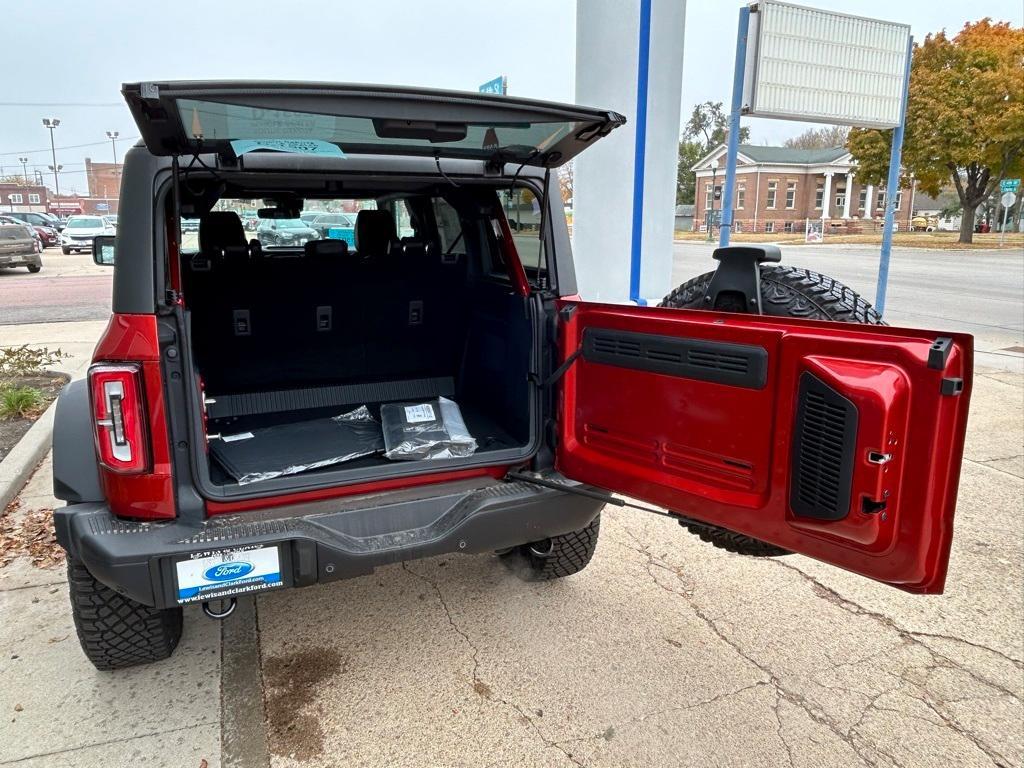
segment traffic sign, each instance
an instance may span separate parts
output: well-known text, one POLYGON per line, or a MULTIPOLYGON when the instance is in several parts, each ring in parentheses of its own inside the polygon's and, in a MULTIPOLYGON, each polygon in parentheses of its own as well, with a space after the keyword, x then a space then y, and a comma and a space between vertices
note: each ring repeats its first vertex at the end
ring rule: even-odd
POLYGON ((1000 191, 1004 193, 1009 192, 1015 192, 1019 189, 1020 181, 1019 177, 1014 179, 1002 179, 1000 182, 1000 191))
POLYGON ((1016 201, 1016 196, 1014 192, 1010 191, 1007 191, 1002 194, 1000 201, 1004 208, 1010 208, 1016 201))
POLYGON ((479 86, 479 92, 501 95, 507 95, 507 77, 502 75, 487 82, 479 86))

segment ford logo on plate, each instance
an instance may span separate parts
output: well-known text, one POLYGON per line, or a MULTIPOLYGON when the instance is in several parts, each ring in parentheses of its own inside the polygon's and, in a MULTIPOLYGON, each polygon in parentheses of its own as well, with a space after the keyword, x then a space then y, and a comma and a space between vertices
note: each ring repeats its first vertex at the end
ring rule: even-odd
POLYGON ((203 578, 208 581, 220 582, 237 579, 245 576, 254 570, 255 566, 249 562, 241 561, 232 562, 219 564, 208 569, 203 574, 203 578))

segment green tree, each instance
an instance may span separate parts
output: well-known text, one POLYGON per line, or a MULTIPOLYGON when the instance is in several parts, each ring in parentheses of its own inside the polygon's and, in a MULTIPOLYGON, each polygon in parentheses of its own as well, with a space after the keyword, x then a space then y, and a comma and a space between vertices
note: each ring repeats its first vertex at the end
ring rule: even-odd
POLYGON ((701 145, 697 142, 684 139, 679 142, 677 177, 677 189, 676 204, 695 204, 696 176, 691 170, 692 166, 705 154, 701 145))
MULTIPOLYGON (((691 204, 695 202, 696 176, 690 169, 698 160, 717 146, 726 142, 728 134, 728 115, 724 110, 722 103, 708 101, 694 106, 691 115, 684 128, 679 145, 679 164, 677 172, 677 204, 691 204)), ((750 127, 741 127, 738 138, 741 143, 749 141, 750 135, 750 127)))
POLYGON ((846 145, 850 128, 846 126, 825 126, 821 128, 812 128, 797 136, 789 138, 783 143, 786 148, 808 149, 822 149, 834 147, 842 147, 846 145))
MULTIPOLYGON (((949 39, 944 32, 928 35, 913 55, 903 154, 903 170, 913 174, 921 190, 936 196, 943 186, 954 185, 963 210, 959 241, 972 243, 976 209, 992 196, 1001 179, 1021 176, 1024 171, 1024 29, 986 19, 966 25, 957 35, 949 39)), ((858 175, 866 182, 881 184, 886 179, 892 130, 852 129, 847 145, 858 165, 858 175)))

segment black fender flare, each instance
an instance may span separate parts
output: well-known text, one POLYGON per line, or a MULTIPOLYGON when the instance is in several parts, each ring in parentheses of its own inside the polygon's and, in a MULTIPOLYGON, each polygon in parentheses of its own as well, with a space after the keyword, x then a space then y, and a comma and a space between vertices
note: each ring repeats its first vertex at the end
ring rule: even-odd
POLYGON ((96 455, 91 408, 87 380, 81 379, 70 382, 64 387, 57 401, 54 424, 53 441, 53 495, 69 503, 98 502, 104 501, 96 455))

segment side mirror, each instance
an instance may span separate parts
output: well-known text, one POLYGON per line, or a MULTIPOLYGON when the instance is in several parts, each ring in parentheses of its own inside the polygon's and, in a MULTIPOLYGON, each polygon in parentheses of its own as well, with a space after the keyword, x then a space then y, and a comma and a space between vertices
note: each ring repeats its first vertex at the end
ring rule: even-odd
POLYGON ((106 266, 113 266, 115 262, 115 247, 116 237, 112 235, 101 235, 93 238, 93 260, 97 265, 106 266))

